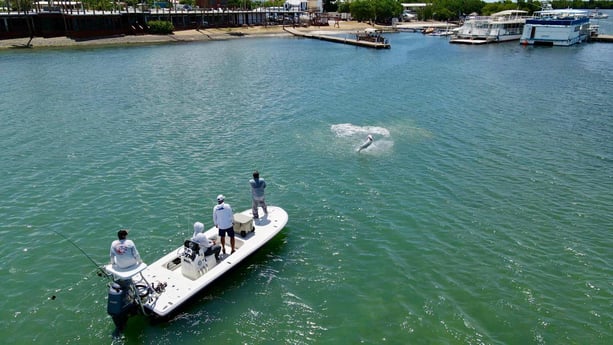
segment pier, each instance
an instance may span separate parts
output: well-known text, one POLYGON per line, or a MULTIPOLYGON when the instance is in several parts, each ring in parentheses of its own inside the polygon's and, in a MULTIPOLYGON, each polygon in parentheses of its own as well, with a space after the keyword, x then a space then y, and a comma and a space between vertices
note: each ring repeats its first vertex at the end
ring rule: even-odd
POLYGON ((378 41, 376 42, 365 40, 358 40, 355 34, 356 39, 347 38, 343 37, 318 34, 302 32, 298 30, 291 28, 284 27, 283 30, 295 36, 323 40, 331 42, 340 43, 358 46, 370 48, 381 49, 390 49, 391 47, 388 41, 386 40, 383 42, 378 41))
POLYGON ((613 43, 613 35, 607 35, 599 34, 599 35, 591 37, 590 36, 590 41, 594 42, 598 42, 613 43))

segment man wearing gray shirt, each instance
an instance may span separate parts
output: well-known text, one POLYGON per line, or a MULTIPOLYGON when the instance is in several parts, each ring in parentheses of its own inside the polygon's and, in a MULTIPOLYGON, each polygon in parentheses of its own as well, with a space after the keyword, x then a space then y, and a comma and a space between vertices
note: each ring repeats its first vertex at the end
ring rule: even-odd
POLYGON ((257 170, 253 172, 253 178, 249 182, 251 186, 252 196, 252 212, 254 220, 259 218, 258 207, 261 206, 266 216, 268 214, 266 205, 265 200, 265 193, 266 183, 264 179, 259 178, 259 173, 257 170))

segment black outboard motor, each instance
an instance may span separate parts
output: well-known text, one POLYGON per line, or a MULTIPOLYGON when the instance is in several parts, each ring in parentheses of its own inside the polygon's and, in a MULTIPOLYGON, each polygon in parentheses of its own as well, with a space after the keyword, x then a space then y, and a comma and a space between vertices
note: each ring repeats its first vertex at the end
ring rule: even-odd
POLYGON ((131 296, 129 282, 122 282, 118 281, 111 283, 108 294, 107 313, 111 316, 116 327, 115 331, 113 333, 114 336, 118 336, 122 334, 125 329, 130 314, 134 312, 135 308, 134 302, 131 296))

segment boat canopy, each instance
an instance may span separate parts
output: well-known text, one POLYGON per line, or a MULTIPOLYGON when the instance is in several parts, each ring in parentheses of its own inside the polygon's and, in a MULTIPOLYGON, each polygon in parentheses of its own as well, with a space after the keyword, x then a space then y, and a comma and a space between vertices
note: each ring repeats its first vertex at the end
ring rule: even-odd
POLYGON ((589 17, 588 12, 584 10, 566 9, 557 9, 553 10, 548 10, 538 11, 534 12, 535 15, 541 17, 547 17, 568 18, 589 17))
POLYGON ((523 15, 528 13, 528 11, 520 10, 506 10, 495 13, 494 13, 490 16, 494 17, 507 16, 512 16, 523 15))

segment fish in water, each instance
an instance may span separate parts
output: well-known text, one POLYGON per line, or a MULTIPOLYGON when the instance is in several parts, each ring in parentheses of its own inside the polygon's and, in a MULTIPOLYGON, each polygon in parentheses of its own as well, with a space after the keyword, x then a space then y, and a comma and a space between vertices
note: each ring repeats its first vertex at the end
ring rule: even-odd
POLYGON ((372 136, 372 135, 369 134, 366 141, 357 149, 357 152, 359 152, 364 149, 368 148, 373 142, 374 140, 372 136))

